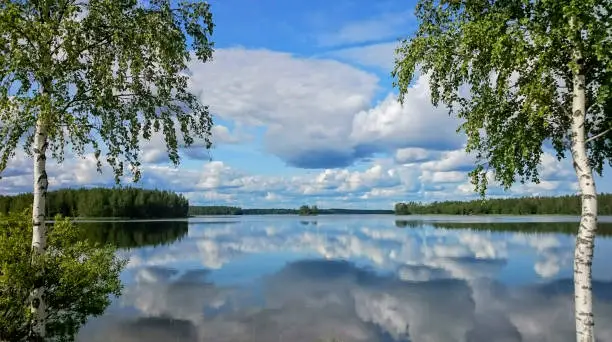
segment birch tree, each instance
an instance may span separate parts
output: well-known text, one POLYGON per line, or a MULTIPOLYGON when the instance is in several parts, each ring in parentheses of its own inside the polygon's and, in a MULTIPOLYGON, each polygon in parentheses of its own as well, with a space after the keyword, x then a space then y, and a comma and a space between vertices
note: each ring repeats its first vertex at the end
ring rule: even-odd
POLYGON ((402 100, 417 72, 429 78, 433 105, 445 106, 463 122, 458 129, 467 135, 467 151, 476 154, 477 163, 470 175, 476 190, 484 196, 490 179, 507 189, 516 182, 539 182, 538 168, 545 146, 554 149, 559 160, 571 154, 581 194, 582 212, 576 239, 574 264, 576 341, 589 342, 595 341, 591 278, 591 268, 597 224, 597 200, 593 172, 601 174, 604 165, 612 160, 612 0, 420 0, 416 6, 417 30, 412 36, 402 41, 398 49, 393 74, 402 100))
MULTIPOLYGON (((213 29, 212 15, 208 4, 202 1, 177 0, 2 0, 0 4, 0 173, 5 169, 18 148, 22 147, 33 159, 33 229, 32 244, 33 258, 44 253, 46 245, 45 207, 48 184, 46 162, 49 156, 61 162, 68 147, 77 155, 94 153, 99 171, 104 160, 111 166, 117 182, 126 173, 131 173, 136 181, 140 176, 139 148, 141 139, 149 139, 154 132, 163 133, 170 160, 179 163, 178 144, 191 145, 196 138, 204 141, 206 147, 210 147, 211 116, 208 111, 188 89, 187 62, 194 57, 204 62, 211 58, 213 45, 210 39, 213 29)), ((40 287, 32 292, 32 308, 35 318, 33 334, 45 337, 45 313, 44 288, 40 287)))

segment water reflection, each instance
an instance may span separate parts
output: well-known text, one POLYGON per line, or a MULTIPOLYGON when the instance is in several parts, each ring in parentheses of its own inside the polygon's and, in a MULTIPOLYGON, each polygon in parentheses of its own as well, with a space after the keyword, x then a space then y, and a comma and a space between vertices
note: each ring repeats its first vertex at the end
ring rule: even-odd
MULTIPOLYGON (((436 228, 435 224, 424 222, 412 229, 397 229, 392 217, 341 217, 317 218, 317 225, 305 224, 296 218, 243 218, 238 222, 203 223, 192 219, 187 237, 172 244, 131 250, 128 254, 131 259, 124 276, 126 287, 123 296, 105 315, 90 322, 81 333, 80 341, 313 341, 335 338, 342 341, 568 341, 574 340, 571 270, 573 239, 571 235, 552 233, 524 233, 533 225, 540 231, 553 229, 528 223, 517 232, 506 232, 497 227, 481 230, 454 229, 451 223, 445 221, 445 229, 436 228)), ((612 341, 612 327, 603 323, 612 319, 612 276, 607 261, 612 255, 612 239, 602 238, 598 241, 594 266, 597 330, 600 341, 612 341)))
POLYGON ((118 248, 125 249, 147 246, 154 246, 170 244, 179 240, 188 234, 188 221, 126 221, 100 222, 90 221, 90 222, 78 222, 80 237, 84 240, 103 245, 110 244, 118 248))
MULTIPOLYGON (((395 220, 395 226, 398 228, 421 228, 425 226, 431 226, 436 228, 449 229, 465 229, 487 231, 514 232, 539 233, 552 233, 575 234, 579 225, 575 222, 459 222, 437 221, 409 220, 395 220)), ((612 236, 612 224, 608 222, 600 222, 598 229, 598 236, 612 236)))

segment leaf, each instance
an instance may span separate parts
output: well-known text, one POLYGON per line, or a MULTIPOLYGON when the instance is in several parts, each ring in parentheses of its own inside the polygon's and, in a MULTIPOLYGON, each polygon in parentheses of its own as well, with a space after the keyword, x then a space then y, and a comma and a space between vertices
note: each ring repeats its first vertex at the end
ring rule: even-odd
POLYGON ((140 138, 151 139, 151 125, 157 132, 161 126, 169 156, 175 164, 179 163, 178 147, 181 142, 188 146, 198 140, 203 148, 210 148, 212 119, 208 109, 188 89, 187 63, 192 55, 204 63, 211 59, 214 45, 211 39, 214 26, 209 4, 202 1, 180 1, 160 0, 144 2, 128 0, 117 1, 90 0, 62 2, 57 6, 44 6, 41 12, 37 1, 4 1, 0 7, 0 46, 4 46, 0 54, 0 173, 6 168, 19 143, 25 141, 26 152, 30 151, 34 125, 39 118, 44 118, 52 157, 62 162, 65 148, 70 147, 78 155, 93 152, 97 161, 106 161, 113 170, 117 181, 128 171, 136 181, 140 176, 140 138))
MULTIPOLYGON (((490 178, 507 189, 516 182, 539 181, 539 167, 544 146, 554 148, 559 158, 564 156, 570 140, 569 129, 572 96, 569 89, 576 66, 572 61, 572 52, 576 47, 582 51, 587 81, 587 134, 592 137, 607 130, 612 122, 612 96, 609 86, 612 82, 612 40, 610 26, 612 19, 612 1, 591 0, 576 2, 542 0, 532 1, 490 1, 470 0, 464 1, 420 0, 415 8, 418 28, 413 36, 402 41, 396 52, 395 67, 392 74, 400 93, 400 102, 409 90, 418 68, 429 80, 433 104, 444 106, 464 122, 459 129, 468 136, 466 150, 478 156, 476 167, 470 174, 474 188, 484 196, 490 178), (581 30, 573 29, 568 19, 571 15, 577 18, 581 30)), ((612 162, 612 130, 602 137, 589 142, 589 154, 591 166, 601 173, 603 164, 607 161, 612 162)))
POLYGON ((71 222, 58 216, 49 234, 47 253, 31 263, 30 238, 32 233, 31 214, 26 211, 21 213, 0 217, 0 279, 0 340, 17 341, 26 341, 30 328, 30 314, 28 298, 31 291, 40 285, 44 286, 47 308, 47 341, 72 341, 79 329, 86 321, 88 317, 101 314, 110 303, 110 297, 119 295, 122 288, 119 275, 127 262, 115 256, 115 249, 110 246, 95 246, 79 239, 78 231, 71 222))

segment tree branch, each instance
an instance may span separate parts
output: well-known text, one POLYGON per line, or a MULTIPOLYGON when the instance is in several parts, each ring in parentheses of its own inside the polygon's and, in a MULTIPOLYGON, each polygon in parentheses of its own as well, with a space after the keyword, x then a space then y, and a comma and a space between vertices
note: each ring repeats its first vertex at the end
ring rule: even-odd
POLYGON ((584 141, 587 143, 598 138, 599 138, 604 135, 611 131, 612 131, 612 128, 610 128, 594 136, 590 137, 584 141))
MULTIPOLYGON (((158 97, 152 94, 148 94, 144 93, 143 94, 131 93, 125 93, 121 94, 116 94, 111 96, 116 99, 123 98, 145 97, 151 99, 157 99, 158 97)), ((66 104, 63 108, 62 112, 65 112, 77 103, 85 101, 85 102, 90 101, 94 98, 91 96, 84 97, 75 97, 66 104)), ((85 94, 90 92, 92 90, 86 90, 85 94)), ((177 99, 174 97, 173 101, 177 99)))

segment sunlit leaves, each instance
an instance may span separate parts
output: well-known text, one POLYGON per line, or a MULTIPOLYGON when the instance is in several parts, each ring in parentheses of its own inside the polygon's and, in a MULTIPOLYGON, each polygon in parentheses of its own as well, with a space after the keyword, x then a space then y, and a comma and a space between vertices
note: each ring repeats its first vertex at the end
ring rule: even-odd
POLYGON ((178 148, 180 144, 190 145, 197 139, 202 141, 205 148, 210 148, 212 120, 208 110, 188 88, 187 63, 193 56, 204 62, 212 57, 213 44, 210 38, 214 27, 209 5, 202 1, 181 1, 159 0, 143 2, 132 0, 91 0, 87 1, 46 0, 42 1, 3 1, 0 6, 0 172, 6 167, 6 163, 22 141, 28 151, 36 119, 43 116, 48 127, 51 154, 61 162, 67 144, 79 155, 92 151, 98 160, 105 159, 113 169, 117 180, 128 168, 137 180, 140 175, 139 151, 141 139, 150 139, 153 130, 164 134, 170 159, 175 163, 179 162, 178 148))
MULTIPOLYGON (((429 76, 433 104, 447 106, 451 113, 464 120, 459 130, 467 134, 467 150, 478 155, 478 162, 471 176, 476 189, 483 194, 490 180, 494 179, 507 188, 517 181, 538 181, 538 168, 544 144, 550 144, 561 158, 567 150, 569 142, 569 114, 571 106, 571 73, 576 67, 572 62, 573 43, 582 48, 587 82, 587 132, 590 137, 607 131, 612 121, 612 30, 612 0, 566 1, 547 0, 527 1, 498 1, 468 0, 462 1, 420 0, 416 8, 418 29, 412 37, 403 41, 397 51, 396 64, 393 74, 400 92, 400 100, 407 93, 417 71, 429 76), (577 29, 572 29, 568 21, 571 16, 577 17, 577 29)), ((612 131, 608 131, 600 137, 589 142, 590 163, 600 173, 604 162, 612 160, 612 131)))

